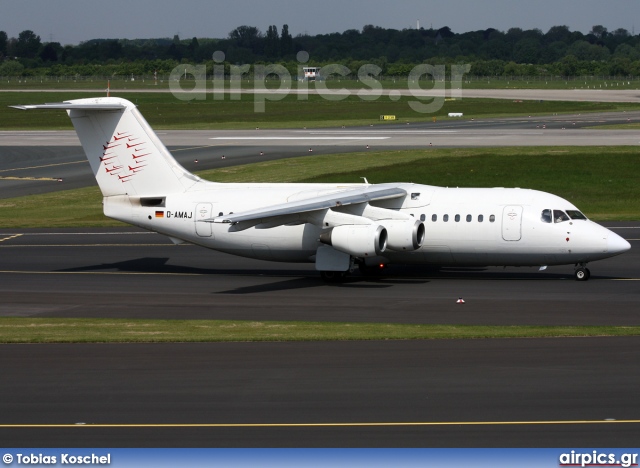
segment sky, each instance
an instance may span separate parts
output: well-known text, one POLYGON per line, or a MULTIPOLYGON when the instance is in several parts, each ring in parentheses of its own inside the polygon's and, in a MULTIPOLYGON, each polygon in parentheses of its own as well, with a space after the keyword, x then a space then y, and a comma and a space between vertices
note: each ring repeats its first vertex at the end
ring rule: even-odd
POLYGON ((537 28, 545 32, 554 25, 566 25, 573 31, 589 32, 593 25, 603 25, 610 31, 621 28, 640 33, 640 0, 371 0, 208 0, 0 0, 0 31, 5 31, 9 37, 17 37, 22 30, 32 30, 45 42, 54 41, 64 44, 74 44, 94 38, 151 38, 172 37, 177 33, 183 40, 194 37, 226 38, 230 31, 241 25, 257 26, 264 33, 270 25, 276 25, 280 32, 283 24, 288 24, 290 33, 315 35, 361 28, 366 24, 395 29, 414 28, 418 24, 424 28, 448 26, 456 33, 493 28, 506 32, 511 26, 526 29, 537 28))

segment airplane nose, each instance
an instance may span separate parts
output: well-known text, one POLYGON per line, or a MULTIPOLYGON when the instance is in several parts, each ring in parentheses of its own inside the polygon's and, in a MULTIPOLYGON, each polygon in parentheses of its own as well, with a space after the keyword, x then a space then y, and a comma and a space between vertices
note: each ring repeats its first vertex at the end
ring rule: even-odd
POLYGON ((620 236, 610 231, 607 238, 607 242, 608 252, 612 254, 619 254, 630 250, 631 246, 629 242, 624 239, 620 236))

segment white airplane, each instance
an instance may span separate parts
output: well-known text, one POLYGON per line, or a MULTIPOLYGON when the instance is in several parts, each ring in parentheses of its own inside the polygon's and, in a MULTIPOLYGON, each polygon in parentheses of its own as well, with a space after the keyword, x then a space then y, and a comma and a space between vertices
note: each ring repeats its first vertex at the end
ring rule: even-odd
POLYGON ((615 233, 589 220, 570 202, 552 194, 533 190, 513 188, 447 188, 406 183, 365 184, 214 183, 195 176, 179 165, 132 103, 120 98, 102 97, 51 104, 14 106, 19 109, 65 109, 69 114, 103 195, 104 214, 108 217, 168 236, 176 243, 186 242, 244 257, 283 262, 312 262, 326 281, 340 280, 357 265, 364 271, 389 264, 422 264, 438 266, 522 266, 575 265, 575 279, 583 281, 589 278, 588 262, 618 255, 630 249, 630 244, 615 233))

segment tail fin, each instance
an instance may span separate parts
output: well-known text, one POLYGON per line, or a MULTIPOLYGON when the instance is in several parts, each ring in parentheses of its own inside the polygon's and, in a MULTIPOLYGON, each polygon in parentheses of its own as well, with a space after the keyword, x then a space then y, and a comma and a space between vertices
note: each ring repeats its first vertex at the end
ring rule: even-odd
POLYGON ((93 98, 66 101, 62 103, 35 105, 13 106, 20 109, 66 109, 74 126, 102 193, 105 197, 117 195, 154 196, 159 194, 180 193, 187 190, 201 179, 185 170, 172 156, 133 104, 126 100, 118 98, 93 98))

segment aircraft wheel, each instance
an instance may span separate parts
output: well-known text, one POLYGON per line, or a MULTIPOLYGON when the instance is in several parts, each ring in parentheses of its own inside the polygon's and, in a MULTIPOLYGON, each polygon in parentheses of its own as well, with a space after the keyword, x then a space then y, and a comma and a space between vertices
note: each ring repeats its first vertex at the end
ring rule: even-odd
POLYGON ((333 271, 321 271, 321 277, 325 282, 330 283, 338 283, 343 281, 347 275, 347 272, 333 271))
POLYGON ((587 281, 590 277, 590 270, 587 268, 579 268, 575 270, 575 279, 578 281, 587 281))

